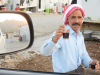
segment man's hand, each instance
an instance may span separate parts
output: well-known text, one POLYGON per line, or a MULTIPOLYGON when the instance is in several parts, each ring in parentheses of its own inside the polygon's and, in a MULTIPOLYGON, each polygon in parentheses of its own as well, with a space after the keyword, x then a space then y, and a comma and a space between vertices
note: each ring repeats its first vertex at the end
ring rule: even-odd
POLYGON ((95 72, 97 72, 99 68, 99 61, 94 60, 89 62, 89 66, 91 69, 91 64, 95 62, 96 63, 95 68, 95 72))
POLYGON ((60 25, 58 29, 56 30, 56 34, 53 38, 52 41, 55 43, 58 41, 63 34, 64 33, 66 33, 66 30, 64 25, 60 25))

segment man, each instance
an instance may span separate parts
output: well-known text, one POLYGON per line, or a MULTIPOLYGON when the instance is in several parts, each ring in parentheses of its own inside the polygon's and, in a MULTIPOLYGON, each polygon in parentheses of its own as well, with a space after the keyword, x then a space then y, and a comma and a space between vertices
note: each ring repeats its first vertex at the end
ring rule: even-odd
POLYGON ((19 40, 21 43, 22 39, 21 34, 19 37, 19 40))
POLYGON ((20 7, 22 4, 22 7, 25 0, 20 0, 20 7))
POLYGON ((11 43, 13 42, 12 37, 9 39, 10 44, 11 43))
POLYGON ((17 5, 16 3, 16 8, 14 9, 20 11, 21 10, 18 3, 17 5))
POLYGON ((26 0, 26 4, 30 3, 29 2, 29 0, 26 0))
POLYGON ((67 73, 83 73, 81 74, 85 73, 85 75, 88 71, 89 73, 87 74, 94 74, 99 72, 97 72, 99 68, 99 61, 95 61, 90 58, 86 50, 85 44, 84 43, 84 39, 80 31, 79 30, 79 29, 81 26, 82 25, 85 14, 84 10, 80 5, 76 4, 74 4, 67 6, 67 8, 65 10, 63 17, 63 24, 65 25, 60 25, 58 29, 54 32, 52 37, 44 43, 42 47, 41 48, 41 53, 46 56, 52 55, 52 59, 54 72, 67 73), (88 70, 88 69, 85 70, 85 69, 81 67, 81 64, 83 64, 86 68, 91 68, 91 63, 92 63, 94 62, 96 63, 95 68, 95 72, 91 69, 88 70), (63 39, 63 33, 66 33, 67 28, 69 30, 70 28, 69 39, 63 39))
POLYGON ((6 39, 8 39, 8 34, 6 32, 6 39))
POLYGON ((66 2, 65 7, 67 7, 67 3, 66 2))

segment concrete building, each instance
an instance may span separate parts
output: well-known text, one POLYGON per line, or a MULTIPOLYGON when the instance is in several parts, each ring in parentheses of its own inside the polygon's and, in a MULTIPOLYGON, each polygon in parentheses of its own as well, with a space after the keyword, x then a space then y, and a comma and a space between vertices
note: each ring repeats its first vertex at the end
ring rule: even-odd
POLYGON ((67 3, 69 5, 71 3, 72 0, 23 0, 24 1, 23 4, 21 4, 20 0, 1 0, 0 5, 4 5, 5 7, 7 7, 7 10, 15 10, 17 2, 18 4, 20 4, 20 7, 22 11, 31 11, 31 12, 44 11, 46 9, 46 6, 47 4, 50 4, 50 6, 55 6, 56 3, 61 3, 62 6, 62 5, 67 3), (23 6, 22 6, 23 5, 23 6))
POLYGON ((53 8, 51 9, 55 9, 55 6, 59 7, 58 8, 58 13, 60 10, 60 13, 62 9, 62 5, 65 5, 67 2, 68 6, 70 4, 72 0, 37 0, 38 2, 37 1, 38 7, 38 11, 42 11, 48 9, 46 8, 50 9, 53 8))
POLYGON ((96 1, 92 0, 77 0, 77 4, 83 5, 82 6, 85 10, 85 17, 91 16, 91 20, 100 20, 100 9, 99 11, 100 7, 100 0, 94 0, 96 1))
POLYGON ((20 34, 22 37, 22 41, 29 41, 30 39, 30 34, 28 25, 23 25, 19 27, 20 34))

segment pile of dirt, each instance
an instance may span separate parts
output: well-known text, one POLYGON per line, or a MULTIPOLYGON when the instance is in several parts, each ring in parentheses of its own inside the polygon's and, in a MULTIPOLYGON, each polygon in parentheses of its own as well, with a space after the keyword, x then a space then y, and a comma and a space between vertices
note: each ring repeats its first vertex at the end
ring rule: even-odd
POLYGON ((95 60, 98 60, 100 63, 100 54, 99 56, 100 52, 100 42, 92 41, 87 41, 85 42, 87 51, 88 52, 90 57, 95 60))
POLYGON ((17 67, 18 69, 25 70, 29 70, 40 71, 53 72, 52 63, 52 56, 48 56, 46 57, 40 54, 39 56, 37 53, 36 57, 29 60, 24 61, 18 64, 17 67))

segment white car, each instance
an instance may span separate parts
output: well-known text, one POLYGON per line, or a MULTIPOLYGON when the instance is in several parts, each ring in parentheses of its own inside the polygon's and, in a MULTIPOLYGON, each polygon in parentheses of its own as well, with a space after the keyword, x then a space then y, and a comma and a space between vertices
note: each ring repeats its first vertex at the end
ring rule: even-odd
POLYGON ((20 35, 16 32, 14 32, 14 37, 18 37, 20 35))

